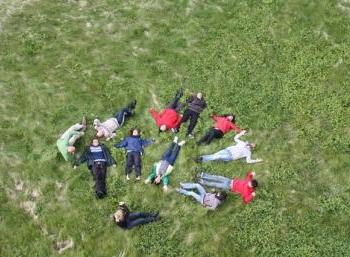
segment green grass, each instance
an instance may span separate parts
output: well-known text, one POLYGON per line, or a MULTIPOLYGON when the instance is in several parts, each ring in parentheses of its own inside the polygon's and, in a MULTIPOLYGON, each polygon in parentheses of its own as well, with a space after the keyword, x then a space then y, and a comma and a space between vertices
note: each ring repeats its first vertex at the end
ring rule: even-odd
MULTIPOLYGON (((117 1, 113 0, 87 1, 68 0, 54 1, 15 1, 0 1, 0 106, 1 110, 0 213, 0 256, 209 256, 297 256, 334 257, 349 256, 350 179, 348 174, 350 165, 350 95, 349 86, 350 4, 347 0, 330 1, 295 0, 233 1, 117 1), (215 212, 207 211, 190 199, 179 196, 173 191, 163 195, 160 188, 124 181, 123 171, 125 163, 123 151, 112 149, 118 163, 117 168, 110 170, 108 179, 109 197, 99 201, 94 198, 91 177, 85 166, 76 171, 62 160, 55 147, 57 136, 87 113, 90 123, 96 116, 104 120, 135 96, 138 101, 137 115, 117 132, 117 139, 121 139, 132 126, 140 126, 144 136, 157 138, 157 144, 147 148, 143 163, 143 178, 173 137, 170 133, 160 135, 147 111, 153 104, 152 91, 163 107, 186 78, 186 95, 200 90, 204 92, 209 105, 196 128, 198 137, 211 125, 210 112, 234 112, 241 127, 251 129, 248 139, 259 143, 255 156, 265 159, 264 163, 251 166, 241 162, 204 164, 203 169, 227 176, 243 176, 249 168, 255 170, 260 184, 255 202, 245 206, 237 195, 230 195, 226 203, 215 212), (122 200, 128 202, 133 210, 160 210, 163 221, 124 232, 112 223, 111 216, 117 202, 122 200), (59 254, 56 245, 63 240, 73 240, 74 246, 59 254)), ((232 144, 232 134, 208 146, 197 148, 192 140, 184 147, 171 179, 172 190, 182 181, 191 181, 197 166, 192 160, 199 154, 212 152, 232 144)), ((79 144, 80 152, 94 134, 90 129, 88 134, 79 144)), ((179 135, 184 136, 185 128, 179 135)))

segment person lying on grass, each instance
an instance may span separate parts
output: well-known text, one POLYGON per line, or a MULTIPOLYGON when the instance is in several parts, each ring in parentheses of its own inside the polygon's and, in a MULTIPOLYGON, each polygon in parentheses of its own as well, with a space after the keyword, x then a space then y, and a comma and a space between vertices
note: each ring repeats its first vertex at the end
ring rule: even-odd
POLYGON ((235 145, 226 148, 213 154, 209 155, 200 156, 197 160, 197 162, 206 162, 216 160, 228 161, 232 161, 240 159, 245 158, 247 163, 251 164, 261 162, 263 161, 260 159, 251 159, 252 151, 256 148, 256 144, 240 140, 240 137, 246 134, 247 132, 245 129, 238 134, 234 137, 235 145))
POLYGON ((182 116, 177 113, 181 110, 182 106, 179 102, 181 98, 183 95, 183 90, 179 89, 171 103, 170 103, 166 109, 159 113, 152 108, 149 111, 151 114, 156 124, 159 129, 159 132, 164 132, 168 130, 170 130, 173 132, 177 132, 182 116))
POLYGON ((78 139, 82 137, 85 133, 86 128, 87 128, 86 118, 84 115, 82 122, 83 123, 79 123, 75 124, 65 131, 63 135, 56 142, 58 149, 62 155, 66 162, 67 161, 73 161, 74 159, 74 155, 76 151, 76 149, 74 145, 78 139))
POLYGON ((229 191, 240 194, 243 200, 246 204, 251 202, 255 196, 255 189, 258 185, 258 182, 254 179, 255 173, 250 170, 247 174, 245 179, 232 178, 228 178, 221 176, 211 175, 203 172, 197 175, 197 182, 201 184, 201 185, 205 185, 211 187, 218 188, 227 191, 229 191))
POLYGON ((205 143, 205 144, 209 144, 211 143, 213 139, 217 138, 217 139, 221 138, 225 135, 224 134, 228 133, 232 130, 233 130, 238 133, 242 131, 241 130, 235 123, 235 115, 231 114, 219 115, 214 114, 213 113, 212 118, 215 122, 215 123, 214 127, 210 128, 208 132, 196 143, 199 145, 205 143))
POLYGON ((96 136, 98 138, 105 138, 106 140, 110 140, 116 136, 115 131, 120 127, 123 125, 127 118, 131 117, 134 113, 135 105, 136 107, 137 102, 138 101, 134 100, 133 101, 116 113, 115 116, 108 119, 102 123, 99 119, 95 119, 93 123, 95 130, 97 131, 96 136))
POLYGON ((99 198, 103 198, 107 194, 106 183, 106 177, 107 167, 116 165, 116 162, 111 155, 110 151, 104 144, 100 144, 98 139, 93 139, 91 145, 87 146, 84 152, 75 162, 75 169, 81 164, 87 162, 87 167, 90 171, 95 181, 96 196, 99 198))
POLYGON ((185 144, 185 140, 178 143, 178 137, 175 137, 173 141, 168 148, 164 153, 160 161, 157 162, 153 164, 152 169, 148 177, 145 181, 146 184, 151 183, 158 185, 159 185, 161 181, 163 185, 163 189, 165 192, 168 190, 169 180, 169 176, 173 169, 173 167, 181 149, 181 147, 185 144))
POLYGON ((136 128, 130 130, 129 134, 130 135, 120 142, 114 145, 117 148, 125 148, 127 153, 126 156, 126 165, 125 169, 126 179, 130 180, 129 174, 130 175, 131 174, 133 166, 135 167, 136 179, 136 180, 140 180, 141 176, 141 157, 144 151, 144 148, 154 143, 154 140, 146 140, 141 138, 140 135, 140 130, 136 128))
POLYGON ((193 139, 193 131, 196 125, 201 112, 205 109, 207 105, 202 93, 198 92, 196 95, 192 95, 186 100, 187 107, 184 112, 183 116, 180 122, 179 126, 180 128, 181 124, 190 120, 190 123, 187 129, 186 137, 187 136, 193 139))
POLYGON ((159 212, 153 213, 135 212, 131 212, 128 207, 124 202, 120 202, 118 205, 116 212, 113 214, 113 218, 116 224, 123 229, 129 229, 148 223, 154 222, 160 220, 159 212))
POLYGON ((208 209, 215 210, 219 205, 223 203, 227 196, 226 192, 221 192, 207 193, 204 188, 200 184, 196 183, 180 183, 181 188, 175 190, 181 194, 188 196, 191 196, 198 202, 208 209), (197 192, 192 191, 188 191, 194 189, 198 190, 197 191, 197 192))

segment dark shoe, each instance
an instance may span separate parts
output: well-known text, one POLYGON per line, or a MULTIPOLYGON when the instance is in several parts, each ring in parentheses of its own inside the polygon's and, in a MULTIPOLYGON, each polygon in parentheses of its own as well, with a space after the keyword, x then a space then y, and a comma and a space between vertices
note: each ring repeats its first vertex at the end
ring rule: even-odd
POLYGON ((181 88, 177 91, 176 96, 176 98, 181 98, 183 95, 183 88, 181 88))
POLYGON ((128 108, 131 109, 135 109, 137 102, 138 101, 134 100, 128 104, 128 108))
POLYGON ((202 157, 197 157, 196 159, 195 157, 195 162, 198 163, 202 163, 202 157))

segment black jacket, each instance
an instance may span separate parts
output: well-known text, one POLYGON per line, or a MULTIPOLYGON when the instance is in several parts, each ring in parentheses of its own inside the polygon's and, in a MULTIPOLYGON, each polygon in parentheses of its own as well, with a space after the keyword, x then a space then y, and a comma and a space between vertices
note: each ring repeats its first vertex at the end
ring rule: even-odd
MULTIPOLYGON (((81 164, 85 162, 87 163, 88 170, 89 169, 91 169, 93 165, 94 161, 93 155, 92 154, 90 150, 90 146, 86 146, 85 150, 81 156, 75 161, 75 165, 79 166, 81 164)), ((106 160, 106 164, 108 167, 113 165, 117 163, 111 155, 110 151, 104 144, 100 144, 101 147, 106 160)))
POLYGON ((193 95, 189 97, 186 102, 188 107, 187 108, 195 112, 200 113, 205 109, 207 105, 205 100, 203 99, 205 98, 200 99, 198 98, 194 95, 193 95))

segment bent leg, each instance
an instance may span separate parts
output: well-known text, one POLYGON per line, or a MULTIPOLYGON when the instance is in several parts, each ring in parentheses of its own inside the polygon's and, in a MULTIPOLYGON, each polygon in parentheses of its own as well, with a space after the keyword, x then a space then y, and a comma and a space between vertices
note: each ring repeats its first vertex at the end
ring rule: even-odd
POLYGON ((188 196, 192 196, 196 201, 202 204, 203 202, 203 197, 200 197, 202 196, 192 191, 188 191, 183 189, 178 189, 177 191, 181 194, 188 196))
POLYGON ((216 160, 230 161, 232 160, 232 156, 230 152, 228 150, 224 149, 220 151, 210 155, 206 155, 202 156, 202 162, 206 162, 216 160))

